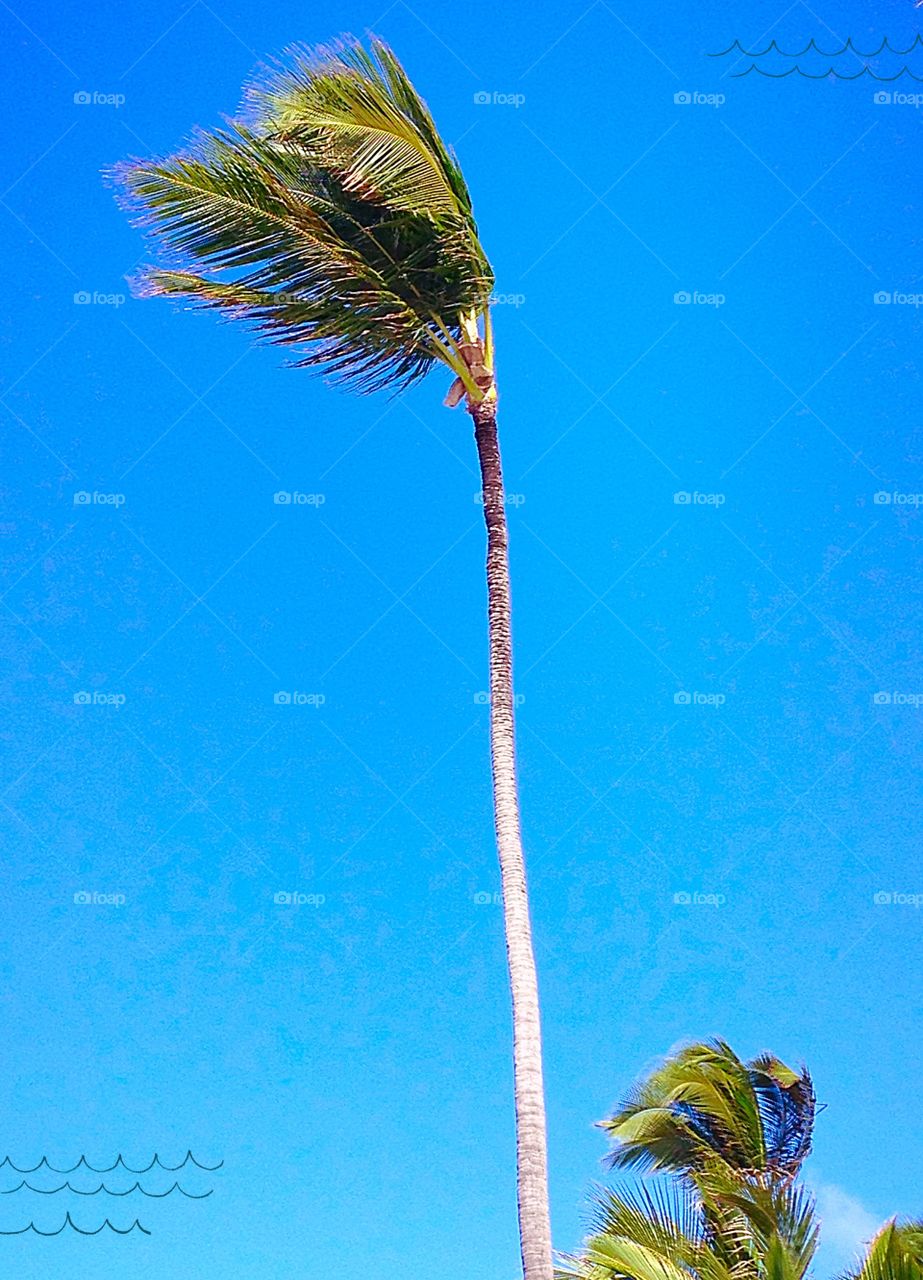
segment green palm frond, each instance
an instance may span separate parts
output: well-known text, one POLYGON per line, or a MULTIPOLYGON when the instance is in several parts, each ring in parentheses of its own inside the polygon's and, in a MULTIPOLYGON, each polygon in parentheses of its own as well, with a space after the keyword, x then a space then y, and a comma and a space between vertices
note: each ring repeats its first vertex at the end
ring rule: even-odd
POLYGON ((853 1268, 843 1274, 840 1280, 923 1280, 923 1221, 900 1222, 893 1218, 884 1225, 872 1241, 864 1258, 853 1268))
POLYGON ((629 1237, 603 1234, 589 1238, 585 1247, 587 1260, 593 1265, 605 1268, 609 1276, 615 1278, 623 1277, 627 1280, 689 1280, 691 1274, 678 1260, 650 1249, 629 1237))
POLYGON ((694 1188, 678 1179, 657 1179, 634 1188, 597 1188, 593 1197, 594 1211, 590 1235, 579 1258, 570 1258, 562 1276, 591 1280, 748 1280, 715 1247, 694 1188))
POLYGON ((699 1139, 685 1118, 669 1107, 656 1105, 653 1097, 640 1092, 628 1098, 617 1112, 601 1125, 618 1145, 608 1158, 609 1167, 622 1169, 635 1168, 654 1171, 678 1171, 689 1167, 696 1161, 700 1147, 699 1139))
POLYGON ((460 349, 476 316, 486 315, 494 278, 479 241, 463 176, 397 59, 377 41, 371 54, 353 42, 332 51, 294 54, 290 66, 271 69, 250 90, 253 120, 198 134, 188 149, 158 161, 131 161, 114 171, 130 207, 151 231, 161 250, 161 265, 143 272, 141 290, 180 298, 249 321, 262 339, 294 349, 296 365, 321 365, 360 390, 407 386, 441 361, 476 392, 460 349))
POLYGON ((666 1256, 692 1258, 704 1238, 704 1226, 699 1206, 691 1188, 675 1180, 655 1179, 637 1186, 597 1187, 594 1192, 592 1225, 594 1234, 630 1237, 653 1252, 666 1256))
POLYGON ((753 1258, 766 1259, 771 1253, 797 1277, 806 1275, 817 1249, 819 1229, 813 1196, 805 1187, 787 1182, 762 1184, 742 1178, 725 1169, 708 1173, 699 1183, 711 1235, 718 1248, 725 1248, 729 1243, 738 1257, 745 1251, 753 1258))
POLYGON ((367 199, 380 200, 394 208, 431 218, 472 222, 471 198, 456 160, 442 142, 430 114, 392 52, 381 42, 373 39, 370 52, 351 41, 318 52, 297 47, 289 51, 287 62, 270 69, 247 89, 255 119, 266 130, 301 143, 317 165, 339 174, 346 190, 367 199))

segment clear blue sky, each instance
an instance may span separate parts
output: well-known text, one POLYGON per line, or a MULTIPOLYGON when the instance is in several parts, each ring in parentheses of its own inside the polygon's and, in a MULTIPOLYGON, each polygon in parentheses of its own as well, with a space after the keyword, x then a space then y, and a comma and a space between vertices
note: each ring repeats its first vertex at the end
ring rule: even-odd
MULTIPOLYGON (((347 1271, 375 1280, 438 1272, 462 1280, 511 1280, 517 1269, 507 991, 487 771, 483 542, 469 420, 440 406, 448 380, 437 375, 400 401, 351 399, 254 346, 245 331, 154 302, 116 301, 145 251, 99 176, 119 158, 168 150, 234 110, 256 62, 291 43, 374 29, 395 47, 463 161, 497 279, 501 428, 511 505, 522 794, 544 1012, 555 1240, 573 1249, 604 1143, 593 1127, 642 1068, 681 1040, 720 1033, 746 1056, 766 1048, 812 1067, 823 1103, 811 1176, 827 1190, 830 1268, 845 1262, 852 1237, 891 1212, 920 1212, 921 1113, 913 1082, 920 1046, 923 876, 920 864, 921 526, 912 498, 923 493, 917 307, 873 297, 922 293, 917 178, 923 107, 874 95, 923 85, 733 74, 752 62, 707 57, 739 39, 749 47, 909 45, 917 26, 910 0, 872 14, 861 4, 552 5, 282 4, 103 4, 63 13, 15 0, 0 15, 13 66, 5 79, 4 445, 2 875, 3 1147, 17 1163, 180 1160, 187 1147, 221 1173, 162 1176, 210 1199, 3 1196, 0 1228, 141 1220, 153 1235, 3 1239, 3 1272, 25 1280, 180 1275, 264 1280, 347 1271), (274 504, 277 490, 323 496, 323 503, 274 504), (285 892, 325 901, 279 905, 285 892), (277 706, 279 691, 315 698, 277 706)), ((920 51, 877 59, 879 75, 923 66, 920 51)), ((848 52, 833 60, 843 76, 862 67, 848 52)))

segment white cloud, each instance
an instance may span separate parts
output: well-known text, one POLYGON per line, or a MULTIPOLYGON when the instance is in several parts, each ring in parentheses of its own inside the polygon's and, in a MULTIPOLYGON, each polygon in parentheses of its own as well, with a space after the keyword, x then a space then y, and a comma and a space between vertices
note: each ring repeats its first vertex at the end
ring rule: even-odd
POLYGON ((841 1259, 843 1264, 850 1263, 862 1253, 883 1222, 872 1213, 856 1198, 835 1184, 819 1183, 814 1187, 817 1198, 817 1212, 821 1225, 821 1245, 841 1259))

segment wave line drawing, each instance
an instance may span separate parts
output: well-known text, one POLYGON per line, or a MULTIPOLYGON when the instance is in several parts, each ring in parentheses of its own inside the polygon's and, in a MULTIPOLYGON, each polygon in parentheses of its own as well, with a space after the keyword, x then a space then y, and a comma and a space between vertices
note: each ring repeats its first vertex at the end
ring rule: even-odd
POLYGON ((92 1172, 99 1173, 111 1172, 121 1165, 130 1174, 145 1174, 156 1166, 167 1172, 177 1172, 190 1162, 202 1171, 213 1172, 223 1167, 225 1161, 221 1160, 216 1166, 207 1166, 196 1160, 191 1151, 187 1150, 184 1160, 178 1166, 167 1166, 160 1161, 159 1155, 155 1153, 149 1165, 140 1169, 134 1169, 127 1165, 120 1152, 112 1165, 102 1168, 97 1168, 89 1164, 84 1154, 71 1168, 63 1169, 52 1166, 44 1155, 36 1165, 30 1168, 21 1168, 15 1165, 8 1155, 0 1163, 0 1169, 7 1165, 17 1172, 27 1174, 33 1173, 46 1166, 50 1171, 62 1174, 69 1174, 83 1167, 92 1172))
POLYGON ((858 57, 866 59, 876 57, 887 51, 899 56, 907 56, 916 48, 923 45, 923 34, 918 33, 909 47, 901 50, 892 47, 886 35, 877 50, 867 53, 858 50, 849 36, 841 49, 833 51, 822 51, 812 36, 803 50, 796 52, 785 52, 773 38, 764 50, 758 51, 746 50, 737 38, 728 48, 718 53, 709 53, 708 57, 725 57, 736 49, 743 57, 760 58, 773 51, 783 57, 800 58, 812 50, 824 57, 837 57, 851 51, 858 57))
POLYGON ((768 78, 782 79, 797 73, 803 77, 812 80, 822 80, 830 78, 846 81, 854 81, 866 76, 877 82, 892 83, 906 75, 915 82, 923 82, 923 77, 918 77, 907 67, 903 67, 895 76, 877 76, 867 65, 854 75, 842 74, 832 67, 819 74, 814 74, 801 70, 797 64, 784 72, 775 72, 767 71, 753 63, 745 71, 732 74, 731 78, 742 78, 753 72, 768 78))
POLYGON ((43 1231, 35 1226, 33 1220, 24 1228, 14 1231, 0 1231, 0 1236, 12 1236, 26 1233, 30 1230, 39 1235, 45 1237, 58 1236, 68 1226, 81 1235, 90 1236, 97 1235, 107 1227, 116 1234, 123 1235, 129 1234, 136 1229, 147 1235, 151 1235, 151 1231, 147 1229, 136 1219, 128 1229, 117 1228, 106 1218, 102 1224, 95 1230, 85 1230, 78 1227, 72 1220, 69 1211, 60 1228, 55 1231, 43 1231))
POLYGON ((177 1190, 185 1197, 198 1200, 207 1198, 214 1193, 214 1188, 200 1195, 188 1192, 176 1181, 167 1191, 160 1193, 147 1191, 137 1182, 131 1187, 124 1191, 109 1190, 103 1182, 93 1191, 81 1190, 67 1182, 54 1189, 46 1189, 33 1186, 24 1180, 16 1187, 0 1191, 0 1194, 14 1194, 22 1189, 42 1195, 54 1195, 66 1190, 81 1196, 93 1196, 102 1192, 110 1196, 123 1197, 138 1191, 149 1198, 164 1198, 177 1190))

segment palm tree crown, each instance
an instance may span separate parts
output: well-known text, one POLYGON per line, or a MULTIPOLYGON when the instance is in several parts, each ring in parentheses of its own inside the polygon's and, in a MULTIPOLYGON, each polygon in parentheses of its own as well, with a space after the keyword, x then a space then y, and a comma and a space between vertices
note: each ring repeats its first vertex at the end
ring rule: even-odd
POLYGON ((612 1167, 640 1166, 662 1171, 701 1170, 718 1162, 757 1180, 783 1180, 795 1177, 810 1150, 815 1110, 814 1090, 807 1071, 797 1073, 771 1054, 763 1054, 747 1064, 741 1061, 726 1042, 715 1040, 686 1047, 668 1059, 634 1090, 602 1126, 617 1145, 609 1160, 612 1167))
POLYGON ((390 49, 375 40, 370 51, 350 40, 327 50, 293 50, 286 61, 268 69, 248 88, 246 118, 217 131, 198 133, 187 151, 156 161, 129 161, 115 171, 129 203, 168 251, 169 263, 144 271, 140 285, 149 293, 174 296, 251 321, 263 339, 297 349, 296 365, 322 365, 360 390, 406 387, 442 360, 474 396, 479 395, 463 347, 477 338, 477 317, 487 318, 494 277, 478 237, 468 188, 456 160, 440 138, 429 112, 390 49))

